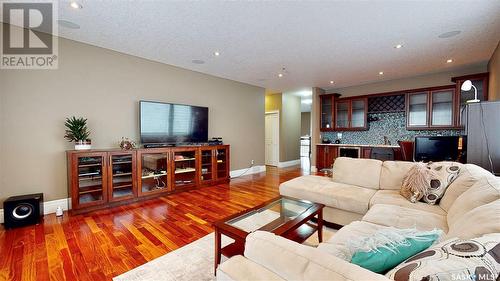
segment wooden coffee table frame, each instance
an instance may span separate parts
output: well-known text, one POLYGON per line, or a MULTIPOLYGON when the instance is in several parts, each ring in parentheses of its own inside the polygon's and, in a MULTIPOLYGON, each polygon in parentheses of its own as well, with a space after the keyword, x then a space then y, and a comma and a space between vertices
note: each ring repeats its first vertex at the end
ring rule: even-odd
POLYGON ((322 242, 323 214, 324 205, 294 198, 285 196, 281 196, 265 202, 257 206, 240 212, 213 223, 215 230, 215 263, 214 268, 216 270, 221 260, 221 254, 229 258, 236 255, 243 255, 246 236, 251 234, 233 226, 227 224, 228 221, 256 210, 261 209, 274 202, 281 199, 287 199, 310 204, 312 205, 301 214, 294 219, 287 222, 277 228, 274 226, 282 224, 278 219, 262 227, 257 230, 269 231, 275 234, 300 243, 304 242, 308 238, 317 231, 319 242, 322 242), (221 244, 221 236, 222 234, 235 240, 236 241, 224 247, 221 244), (316 217, 317 222, 313 223, 311 220, 316 217))

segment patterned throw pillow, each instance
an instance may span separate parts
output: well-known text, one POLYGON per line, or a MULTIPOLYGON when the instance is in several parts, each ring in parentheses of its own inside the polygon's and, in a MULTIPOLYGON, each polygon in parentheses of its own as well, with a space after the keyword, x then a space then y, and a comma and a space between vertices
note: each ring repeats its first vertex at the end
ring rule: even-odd
POLYGON ((457 163, 449 162, 439 162, 433 163, 431 162, 427 164, 428 168, 432 170, 432 175, 429 183, 428 188, 423 197, 422 200, 427 203, 433 205, 437 203, 439 199, 443 196, 447 188, 458 176, 460 169, 457 163))
POLYGON ((462 240, 455 238, 446 241, 430 248, 408 259, 386 274, 387 277, 396 281, 418 281, 422 280, 429 281, 476 280, 494 281, 498 280, 500 272, 500 233, 494 233, 485 235, 481 237, 468 240, 462 240))

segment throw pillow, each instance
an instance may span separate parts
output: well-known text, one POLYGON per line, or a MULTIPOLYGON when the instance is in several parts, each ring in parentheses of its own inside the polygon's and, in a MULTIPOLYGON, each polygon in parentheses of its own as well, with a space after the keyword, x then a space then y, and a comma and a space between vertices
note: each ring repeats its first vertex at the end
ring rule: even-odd
POLYGON ((500 271, 500 233, 494 233, 485 235, 481 237, 468 240, 462 240, 455 238, 448 240, 414 256, 402 263, 386 274, 387 277, 396 281, 431 280, 447 281, 456 280, 487 280, 491 281, 498 280, 500 271))
POLYGON ((426 164, 422 162, 418 162, 408 172, 403 181, 402 186, 400 192, 401 195, 413 203, 421 199, 425 196, 428 189, 430 185, 431 179, 436 176, 433 170, 426 164))
POLYGON ((372 235, 358 240, 354 240, 348 243, 348 247, 352 253, 351 263, 352 263, 377 273, 384 273, 393 268, 408 258, 428 248, 438 239, 442 232, 438 230, 419 232, 415 229, 398 229, 389 227, 378 231, 372 235))
POLYGON ((427 165, 432 172, 431 180, 430 180, 427 191, 426 191, 422 200, 427 203, 433 205, 438 203, 438 202, 444 194, 447 188, 458 176, 460 169, 457 163, 449 162, 438 162, 434 163, 430 162, 427 165))

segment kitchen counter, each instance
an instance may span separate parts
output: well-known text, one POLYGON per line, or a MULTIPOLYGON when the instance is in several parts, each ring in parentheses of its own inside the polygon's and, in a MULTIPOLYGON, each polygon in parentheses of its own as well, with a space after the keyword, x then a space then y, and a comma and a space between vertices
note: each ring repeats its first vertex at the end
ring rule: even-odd
POLYGON ((328 146, 332 146, 347 147, 366 147, 371 148, 375 147, 379 148, 401 148, 397 145, 385 145, 381 144, 377 145, 372 145, 354 144, 341 143, 339 144, 332 143, 328 144, 320 143, 316 145, 328 146))

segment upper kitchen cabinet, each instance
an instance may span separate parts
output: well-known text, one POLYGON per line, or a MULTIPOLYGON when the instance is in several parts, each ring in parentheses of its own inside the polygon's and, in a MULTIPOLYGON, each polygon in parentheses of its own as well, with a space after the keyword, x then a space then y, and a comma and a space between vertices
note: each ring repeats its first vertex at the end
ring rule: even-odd
POLYGON ((320 95, 320 131, 333 131, 334 127, 334 112, 335 100, 338 95, 336 94, 327 94, 325 95, 320 95))
POLYGON ((335 106, 335 130, 367 130, 367 122, 368 98, 350 98, 348 99, 341 99, 336 101, 335 106))
POLYGON ((407 129, 411 130, 456 128, 455 124, 456 108, 456 98, 454 86, 443 87, 433 88, 407 93, 406 102, 407 129))
POLYGON ((468 100, 474 99, 475 94, 474 87, 469 91, 462 91, 461 87, 464 81, 469 80, 471 81, 473 86, 477 89, 477 98, 482 101, 488 101, 488 93, 489 73, 478 73, 480 74, 466 75, 467 76, 453 77, 451 80, 456 83, 456 98, 457 102, 455 105, 455 109, 457 113, 455 117, 455 121, 458 126, 463 127, 465 124, 465 116, 464 114, 466 105, 468 100))

